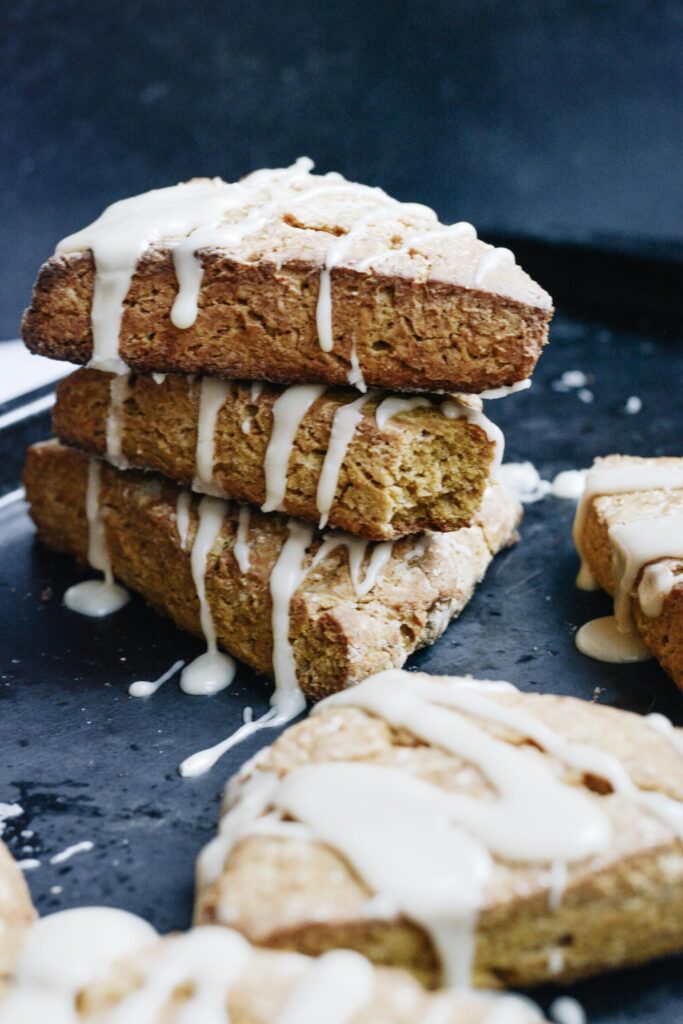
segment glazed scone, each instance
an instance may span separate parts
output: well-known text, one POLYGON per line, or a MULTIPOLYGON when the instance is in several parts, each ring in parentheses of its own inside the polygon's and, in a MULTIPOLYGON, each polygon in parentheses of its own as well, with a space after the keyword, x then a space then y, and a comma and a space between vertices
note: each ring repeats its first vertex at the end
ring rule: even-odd
POLYGON ((4 986, 13 968, 14 962, 24 931, 33 919, 35 915, 24 876, 18 867, 4 844, 0 840, 0 997, 3 992, 4 986))
POLYGON ((586 494, 577 511, 575 542, 585 564, 578 582, 590 588, 594 582, 614 596, 616 616, 624 635, 635 628, 649 650, 679 687, 683 688, 683 458, 642 458, 631 456, 612 455, 596 460, 587 478, 586 494))
POLYGON ((515 264, 512 254, 479 241, 471 225, 442 226, 425 206, 398 203, 378 190, 347 182, 338 175, 312 176, 305 160, 289 169, 256 172, 235 185, 201 179, 116 203, 93 225, 65 240, 40 271, 22 334, 31 351, 108 370, 124 363, 139 372, 165 372, 280 382, 366 383, 392 389, 477 392, 512 385, 530 377, 546 339, 552 299, 515 264), (96 264, 109 276, 103 288, 96 279, 96 264))
POLYGON ((317 954, 334 947, 353 948, 381 964, 408 969, 425 982, 524 987, 548 981, 562 982, 683 950, 683 761, 678 730, 665 737, 640 716, 568 697, 522 693, 507 684, 393 671, 376 676, 317 705, 311 718, 294 726, 247 764, 228 786, 219 836, 199 856, 195 923, 226 924, 263 946, 317 954))
POLYGON ((103 457, 120 466, 158 471, 195 490, 261 506, 267 503, 285 513, 318 523, 324 515, 330 525, 373 540, 383 540, 427 530, 452 531, 471 523, 480 505, 492 466, 502 445, 501 433, 484 417, 473 398, 465 404, 450 400, 430 403, 427 398, 401 400, 381 392, 360 397, 351 389, 284 388, 169 376, 157 384, 151 376, 117 376, 83 368, 59 383, 53 417, 53 431, 62 442, 103 457), (295 433, 280 452, 276 449, 293 416, 295 433))
MULTIPOLYGON (((414 650, 434 641, 467 603, 495 553, 513 541, 521 512, 518 502, 498 484, 490 486, 473 526, 447 534, 427 533, 374 546, 349 535, 332 533, 321 551, 322 535, 311 525, 208 498, 200 500, 160 476, 121 471, 93 459, 92 465, 100 467, 99 506, 114 575, 182 628, 200 635, 199 603, 192 575, 191 554, 200 513, 219 507, 223 528, 207 555, 205 582, 207 599, 220 645, 260 673, 273 674, 273 575, 287 545, 299 546, 301 580, 291 599, 284 639, 290 643, 300 689, 312 701, 366 677, 369 672, 402 664, 414 650), (349 555, 366 559, 349 574, 349 555), (184 499, 186 524, 182 529, 180 509, 184 499)), ((86 491, 91 463, 85 454, 50 441, 28 450, 25 474, 26 493, 41 541, 84 560, 88 550, 86 491)))
POLYGON ((543 1024, 541 1012, 527 999, 490 993, 428 993, 405 972, 376 967, 355 952, 336 950, 314 960, 295 953, 268 951, 251 947, 241 935, 221 927, 204 927, 160 938, 142 919, 108 908, 85 908, 44 917, 28 934, 12 986, 4 1002, 0 996, 0 1024, 17 1024, 17 1020, 46 1024, 111 1024, 134 1020, 143 1024, 220 1024, 301 1024, 305 1021, 334 1021, 338 1024, 415 1024, 430 1021, 441 1024, 493 1024, 493 1018, 500 1024, 543 1024))

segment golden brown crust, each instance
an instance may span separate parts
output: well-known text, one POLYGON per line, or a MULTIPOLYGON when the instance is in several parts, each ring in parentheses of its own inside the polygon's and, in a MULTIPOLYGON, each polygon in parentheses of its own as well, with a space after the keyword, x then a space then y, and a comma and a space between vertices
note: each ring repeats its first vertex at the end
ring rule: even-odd
MULTIPOLYGON (((374 414, 384 394, 368 400, 341 468, 335 500, 329 514, 330 525, 377 541, 426 530, 453 531, 470 523, 481 503, 495 449, 482 428, 463 419, 447 419, 437 407, 412 409, 379 430, 374 414)), ((151 376, 132 375, 121 415, 122 452, 130 466, 159 471, 187 486, 194 478, 200 386, 180 376, 170 376, 157 385, 151 376)), ((214 427, 214 487, 217 494, 261 506, 265 499, 264 459, 273 424, 272 407, 284 388, 265 385, 261 395, 252 399, 250 384, 233 384, 214 427)), ((313 405, 301 423, 289 461, 288 488, 281 511, 317 522, 316 493, 335 413, 359 395, 349 388, 328 390, 313 405)), ((100 456, 106 454, 106 431, 111 375, 83 368, 60 383, 53 418, 54 432, 63 442, 100 456)))
POLYGON ((24 876, 15 863, 5 845, 0 840, 0 997, 3 993, 4 986, 11 974, 24 931, 35 917, 34 911, 24 876))
MULTIPOLYGON (((521 511, 517 502, 499 485, 488 491, 475 525, 449 534, 425 534, 397 541, 390 560, 371 592, 359 600, 352 587, 345 548, 338 549, 308 573, 292 600, 290 632, 301 688, 313 701, 380 670, 401 665, 414 650, 434 641, 467 603, 495 553, 513 540, 521 511)), ((199 634, 199 608, 190 571, 190 551, 181 549, 175 514, 178 487, 158 476, 124 473, 103 465, 101 504, 114 573, 126 584, 140 593, 156 608, 189 632, 199 634)), ((285 517, 252 511, 249 535, 252 562, 246 576, 241 574, 233 553, 238 509, 229 507, 221 536, 223 542, 212 550, 207 571, 207 592, 220 645, 261 673, 272 674, 270 574, 288 531, 285 517)), ((84 559, 88 545, 84 505, 88 458, 78 451, 47 442, 28 450, 25 474, 26 492, 41 541, 84 559)), ((195 533, 197 499, 193 499, 188 549, 195 533)))
MULTIPOLYGON (((333 271, 334 348, 324 353, 318 341, 315 316, 320 274, 320 253, 306 259, 240 261, 214 249, 203 252, 204 275, 196 324, 183 331, 172 326, 169 313, 178 288, 170 249, 159 247, 149 249, 139 261, 126 302, 121 334, 121 356, 135 371, 209 375, 234 379, 347 384, 354 348, 367 383, 390 389, 475 392, 515 384, 531 375, 544 345, 552 312, 549 297, 535 286, 512 291, 529 297, 530 302, 469 287, 438 277, 421 280, 401 273, 363 272, 340 266, 333 271)), ((23 319, 22 337, 33 352, 85 364, 93 353, 90 314, 95 273, 91 252, 55 255, 40 269, 31 304, 23 319)))
MULTIPOLYGON (((614 495, 598 496, 592 500, 586 514, 581 544, 588 564, 597 582, 610 594, 615 593, 612 560, 612 548, 609 537, 609 529, 615 525, 643 519, 654 519, 660 516, 683 513, 683 489, 632 492, 614 495)), ((649 650, 679 687, 683 690, 683 563, 671 561, 671 571, 681 580, 665 599, 661 614, 653 618, 645 615, 636 596, 631 599, 633 618, 638 631, 649 650)), ((673 469, 681 469, 683 459, 671 458, 645 458, 614 455, 596 460, 595 466, 607 466, 628 463, 669 466, 673 469)))
MULTIPOLYGON (((561 771, 566 782, 580 787, 599 805, 612 824, 613 840, 609 850, 568 867, 567 883, 558 908, 550 905, 548 867, 496 860, 476 932, 475 984, 484 987, 521 987, 549 981, 563 982, 680 950, 683 945, 683 845, 669 827, 611 789, 604 780, 584 777, 539 750, 537 756, 561 771)), ((226 854, 221 875, 214 879, 199 862, 196 923, 223 923, 241 931, 254 943, 313 954, 337 946, 356 949, 379 963, 407 968, 429 985, 438 983, 440 968, 428 935, 410 921, 382 915, 372 893, 339 854, 309 838, 254 833, 243 838, 226 854)), ((432 747, 359 708, 331 706, 292 728, 244 767, 227 791, 227 809, 239 798, 242 785, 257 771, 275 772, 280 778, 302 765, 345 760, 392 766, 445 789, 483 798, 494 795, 490 784, 476 767, 437 747, 432 747)), ((683 800, 683 757, 639 716, 566 697, 490 691, 487 698, 529 712, 570 741, 590 744, 620 759, 636 785, 683 800)), ((517 745, 523 737, 479 718, 477 726, 517 745)))

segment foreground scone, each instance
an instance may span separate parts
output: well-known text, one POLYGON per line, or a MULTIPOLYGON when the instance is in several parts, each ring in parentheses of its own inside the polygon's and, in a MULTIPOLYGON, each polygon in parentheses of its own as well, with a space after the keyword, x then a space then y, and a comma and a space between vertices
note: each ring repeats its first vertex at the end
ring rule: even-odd
POLYGON ((369 672, 401 664, 417 648, 434 641, 465 606, 496 552, 514 540, 521 507, 499 484, 490 486, 474 525, 448 534, 429 533, 375 545, 343 533, 320 534, 310 525, 273 514, 267 515, 211 497, 199 498, 154 474, 126 473, 51 441, 29 449, 25 472, 26 493, 40 538, 51 547, 69 552, 114 575, 185 629, 197 634, 213 632, 220 645, 261 673, 274 676, 283 692, 298 688, 313 701, 366 677, 369 672), (97 542, 97 560, 93 556, 93 541, 97 542))
POLYGON ((120 465, 158 471, 201 492, 223 496, 343 529, 370 539, 382 540, 425 530, 451 531, 470 524, 479 508, 492 466, 501 460, 503 434, 484 416, 477 400, 402 398, 372 391, 361 397, 352 389, 330 389, 317 385, 282 387, 170 376, 158 382, 152 376, 107 374, 93 370, 80 370, 60 383, 52 422, 58 439, 120 465))
POLYGON ((88 908, 52 915, 35 925, 23 948, 13 988, 4 1003, 0 1000, 0 1024, 48 1024, 59 1019, 60 1024, 120 1024, 131 1021, 147 1024, 296 1024, 333 1021, 339 1024, 494 1024, 543 1024, 542 1015, 532 1003, 515 996, 471 993, 427 993, 405 972, 374 967, 370 962, 352 951, 334 950, 315 960, 296 954, 253 949, 241 935, 223 928, 204 927, 159 939, 143 920, 122 912, 105 908, 88 908))
POLYGON ((223 923, 242 932, 254 943, 315 954, 339 946, 357 949, 377 962, 408 969, 425 981, 494 987, 573 979, 683 949, 683 758, 676 747, 679 730, 666 737, 637 715, 569 698, 521 693, 510 685, 389 670, 321 703, 309 719, 293 727, 246 765, 229 787, 219 836, 203 851, 198 866, 196 923, 223 923))
POLYGON ((115 203, 93 224, 59 243, 56 254, 41 269, 22 332, 30 350, 106 370, 200 374, 238 379, 382 386, 402 390, 463 391, 476 393, 516 384, 531 375, 545 341, 552 308, 551 298, 516 265, 512 252, 482 243, 469 223, 443 226, 426 206, 399 203, 377 189, 345 181, 340 175, 311 176, 311 162, 303 158, 290 168, 257 171, 236 184, 199 179, 115 203))
POLYGON ((24 931, 33 919, 35 915, 25 880, 21 871, 16 865, 5 845, 0 841, 0 997, 12 968, 24 931))
POLYGON ((583 564, 576 584, 583 589, 603 588, 614 596, 614 617, 596 620, 583 627, 577 635, 577 644, 583 652, 607 661, 632 661, 653 655, 675 682, 683 689, 683 458, 646 458, 612 455, 597 460, 587 475, 585 492, 577 510, 573 536, 583 564))

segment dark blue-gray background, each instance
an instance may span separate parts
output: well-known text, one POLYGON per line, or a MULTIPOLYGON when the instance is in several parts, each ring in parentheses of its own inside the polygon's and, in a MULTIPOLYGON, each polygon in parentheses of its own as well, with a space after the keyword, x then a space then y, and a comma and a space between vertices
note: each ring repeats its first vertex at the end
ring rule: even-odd
POLYGON ((261 165, 281 165, 306 152, 324 170, 333 169, 435 207, 444 219, 470 219, 484 235, 521 235, 668 251, 681 238, 683 127, 683 4, 678 0, 437 0, 424 2, 356 0, 224 0, 217 2, 166 0, 7 0, 1 6, 2 129, 0 203, 4 258, 0 283, 0 336, 15 335, 36 268, 61 236, 89 221, 112 199, 200 174, 233 178, 261 165))

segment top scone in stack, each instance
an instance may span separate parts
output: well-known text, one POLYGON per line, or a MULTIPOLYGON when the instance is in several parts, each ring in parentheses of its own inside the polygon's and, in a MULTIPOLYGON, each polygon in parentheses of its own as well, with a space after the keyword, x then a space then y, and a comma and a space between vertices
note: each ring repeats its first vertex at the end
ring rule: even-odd
MULTIPOLYGON (((338 175, 313 176, 304 158, 288 169, 257 171, 236 184, 201 179, 115 203, 91 226, 63 241, 41 271, 24 324, 24 341, 35 352, 87 365, 60 384, 54 415, 56 440, 29 450, 25 486, 40 536, 47 544, 87 560, 109 580, 95 597, 110 606, 113 576, 139 593, 183 628, 206 637, 209 651, 185 671, 184 689, 212 693, 230 680, 231 665, 217 645, 276 680, 275 710, 283 718, 301 709, 304 696, 315 700, 382 669, 400 665, 417 647, 434 641, 466 603, 494 554, 514 539, 520 506, 491 476, 502 453, 502 435, 483 414, 480 394, 518 387, 529 378, 546 339, 552 301, 515 263, 511 253, 480 242, 470 224, 443 225, 423 206, 398 203, 379 190, 347 182, 338 175)), ((72 595, 72 604, 90 611, 91 591, 72 595)))

